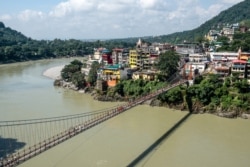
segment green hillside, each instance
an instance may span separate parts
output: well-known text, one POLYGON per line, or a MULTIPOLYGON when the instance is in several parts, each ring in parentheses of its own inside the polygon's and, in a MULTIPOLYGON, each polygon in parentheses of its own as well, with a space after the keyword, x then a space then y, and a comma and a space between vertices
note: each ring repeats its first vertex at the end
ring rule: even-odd
POLYGON ((28 38, 21 33, 14 30, 8 27, 5 27, 4 23, 0 22, 0 46, 8 46, 17 44, 24 43, 30 39, 28 38))
POLYGON ((169 42, 174 43, 179 43, 185 40, 190 41, 194 41, 199 37, 203 36, 208 33, 208 32, 211 28, 218 27, 216 26, 224 23, 225 24, 229 24, 238 23, 244 20, 250 19, 250 0, 246 0, 244 1, 239 3, 224 11, 223 11, 218 15, 203 24, 197 28, 189 31, 180 32, 168 35, 161 36, 160 38, 169 42))
MULTIPOLYGON (((228 9, 223 11, 219 14, 213 18, 207 21, 201 25, 199 27, 192 30, 185 31, 181 32, 177 32, 172 34, 166 35, 162 35, 154 37, 150 36, 151 37, 140 37, 146 41, 151 42, 165 42, 177 44, 175 43, 181 43, 185 40, 188 41, 193 42, 198 38, 202 37, 206 34, 207 34, 210 29, 219 25, 226 24, 240 23, 241 21, 250 19, 250 0, 246 0, 244 1, 239 3, 233 6, 228 9)), ((137 38, 131 38, 127 39, 119 39, 123 41, 127 40, 134 43, 139 39, 137 38)))
POLYGON ((130 43, 117 41, 118 42, 106 41, 101 41, 99 40, 90 42, 73 39, 65 40, 58 39, 50 40, 34 40, 25 36, 21 33, 17 31, 5 26, 4 23, 0 22, 0 64, 7 63, 19 62, 31 60, 35 60, 49 58, 67 57, 76 56, 83 56, 88 55, 93 53, 94 48, 103 47, 110 49, 117 47, 123 47, 128 48, 134 45, 130 43))

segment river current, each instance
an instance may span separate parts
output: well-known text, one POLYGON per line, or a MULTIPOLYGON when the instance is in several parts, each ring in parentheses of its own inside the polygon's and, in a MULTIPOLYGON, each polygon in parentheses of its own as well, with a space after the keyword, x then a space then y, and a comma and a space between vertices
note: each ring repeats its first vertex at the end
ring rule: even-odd
MULTIPOLYGON (((101 166, 110 167, 120 167, 127 166, 138 156, 167 131, 173 127, 173 126, 188 113, 161 107, 151 107, 147 105, 140 105, 78 135, 71 139, 19 165, 25 167, 67 167, 69 166, 80 167, 84 166, 89 167, 101 166)), ((192 115, 184 122, 158 146, 149 153, 137 166, 152 167, 212 167, 233 167, 237 166, 244 167, 249 167, 250 161, 249 154, 250 156, 250 121, 242 119, 227 119, 208 114, 192 115)), ((67 64, 74 59, 70 59, 57 59, 34 61, 29 62, 4 65, 0 65, 0 121, 27 119, 50 117, 67 115, 93 111, 111 107, 120 103, 94 101, 91 95, 54 87, 53 80, 41 75, 45 70, 52 67, 67 64)))

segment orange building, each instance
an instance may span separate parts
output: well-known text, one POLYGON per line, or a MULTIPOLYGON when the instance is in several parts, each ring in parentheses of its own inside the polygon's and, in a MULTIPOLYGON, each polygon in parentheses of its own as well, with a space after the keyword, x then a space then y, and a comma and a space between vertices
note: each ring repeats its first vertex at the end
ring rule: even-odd
POLYGON ((239 59, 241 60, 248 61, 249 58, 250 60, 250 53, 244 52, 240 52, 239 55, 239 59))

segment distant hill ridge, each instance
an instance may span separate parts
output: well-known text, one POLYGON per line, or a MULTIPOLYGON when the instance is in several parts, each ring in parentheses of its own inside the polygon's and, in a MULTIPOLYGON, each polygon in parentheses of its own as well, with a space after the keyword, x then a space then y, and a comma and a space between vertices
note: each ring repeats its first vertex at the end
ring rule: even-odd
MULTIPOLYGON (((130 38, 118 39, 106 40, 109 41, 116 41, 123 42, 136 43, 139 37, 146 41, 151 42, 161 42, 178 43, 182 43, 184 40, 194 42, 197 37, 201 37, 208 33, 208 32, 211 28, 212 27, 218 25, 218 24, 227 23, 231 24, 243 21, 244 20, 250 19, 250 0, 245 0, 233 6, 228 9, 223 11, 219 14, 201 25, 199 27, 192 30, 182 31, 184 32, 178 32, 166 35, 155 36, 135 37, 130 38)), ((0 22, 0 46, 6 46, 20 43, 24 43, 28 40, 32 40, 33 39, 27 37, 20 32, 19 32, 8 27, 5 27, 4 23, 0 22)))
POLYGON ((17 44, 25 43, 27 40, 31 40, 31 39, 22 34, 22 33, 5 26, 3 22, 0 22, 0 46, 9 46, 17 44))

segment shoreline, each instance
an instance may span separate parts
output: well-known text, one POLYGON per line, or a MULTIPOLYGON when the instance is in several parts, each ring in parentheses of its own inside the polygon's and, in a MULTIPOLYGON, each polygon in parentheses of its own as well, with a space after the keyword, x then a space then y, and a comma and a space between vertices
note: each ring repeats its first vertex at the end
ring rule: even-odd
POLYGON ((61 66, 57 66, 49 68, 48 69, 44 71, 42 75, 46 77, 50 78, 54 80, 61 79, 61 78, 60 74, 61 76, 61 71, 64 67, 66 65, 59 65, 61 66))
MULTIPOLYGON (((231 118, 237 118, 239 117, 245 119, 250 119, 250 114, 244 113, 242 113, 239 115, 233 111, 229 112, 218 112, 212 113, 204 111, 196 110, 198 111, 194 111, 194 113, 199 114, 209 113, 220 117, 231 118)), ((49 68, 43 72, 43 76, 50 78, 54 80, 62 79, 61 78, 61 71, 64 67, 66 65, 59 65, 61 66, 57 66, 49 68)), ((182 110, 177 107, 173 107, 173 108, 181 111, 182 110)), ((80 91, 78 91, 81 93, 84 93, 80 91)), ((155 106, 150 104, 149 104, 151 106, 155 106)), ((112 100, 107 100, 110 101, 114 101, 112 100)), ((97 98, 96 100, 98 100, 97 98)), ((102 101, 101 99, 100 101, 102 101)))

